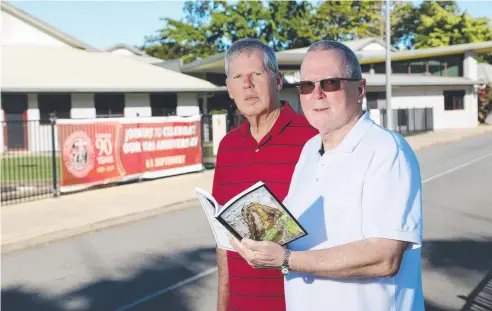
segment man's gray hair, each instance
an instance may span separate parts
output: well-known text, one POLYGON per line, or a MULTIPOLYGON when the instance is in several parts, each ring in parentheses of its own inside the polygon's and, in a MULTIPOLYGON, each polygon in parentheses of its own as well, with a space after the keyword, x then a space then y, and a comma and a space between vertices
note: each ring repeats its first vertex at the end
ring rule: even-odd
POLYGON ((348 47, 344 44, 337 41, 327 40, 321 40, 312 44, 308 49, 306 55, 311 52, 319 51, 323 51, 336 50, 340 52, 344 59, 344 64, 345 68, 346 78, 362 79, 361 67, 357 57, 353 51, 348 47))
POLYGON ((263 61, 265 69, 269 71, 272 75, 276 75, 279 71, 277 62, 275 54, 272 48, 259 40, 250 38, 245 38, 237 41, 232 44, 226 52, 225 57, 225 70, 227 77, 229 74, 229 70, 230 64, 236 56, 246 52, 249 53, 255 50, 259 50, 263 53, 264 57, 263 61))

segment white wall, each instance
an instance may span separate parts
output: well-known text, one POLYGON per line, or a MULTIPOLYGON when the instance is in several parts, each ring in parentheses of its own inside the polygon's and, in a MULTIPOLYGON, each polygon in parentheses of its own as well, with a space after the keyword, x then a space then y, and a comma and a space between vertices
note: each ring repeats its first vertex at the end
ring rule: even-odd
POLYGON ((186 116, 199 115, 200 113, 198 102, 197 94, 193 93, 179 93, 177 96, 177 110, 176 112, 177 116, 186 116))
POLYGON ((49 47, 72 48, 72 47, 43 32, 13 16, 1 10, 1 45, 18 45, 41 46, 49 47))
POLYGON ((478 90, 477 90, 473 87, 469 87, 466 91, 464 101, 465 110, 467 114, 466 116, 468 120, 467 125, 468 123, 468 127, 476 127, 479 125, 478 116, 478 90))
MULTIPOLYGON (((393 109, 402 108, 420 108, 433 107, 433 122, 435 130, 454 128, 471 128, 477 126, 477 107, 476 92, 473 91, 473 87, 462 87, 454 89, 467 89, 464 101, 464 110, 458 110, 448 111, 444 110, 444 90, 439 88, 421 87, 420 88, 394 89, 392 92, 392 100, 391 104, 393 109)), ((376 91, 383 91, 382 88, 376 91)))
POLYGON ((477 61, 476 57, 477 57, 476 53, 472 52, 465 52, 463 63, 463 76, 470 79, 475 80, 478 78, 478 68, 477 61))
POLYGON ((94 93, 72 93, 71 96, 71 112, 70 117, 73 119, 87 119, 96 118, 96 111, 94 101, 94 93))
POLYGON ((150 97, 149 93, 125 93, 125 104, 124 117, 137 117, 137 115, 141 117, 148 117, 152 116, 152 113, 150 103, 150 97))

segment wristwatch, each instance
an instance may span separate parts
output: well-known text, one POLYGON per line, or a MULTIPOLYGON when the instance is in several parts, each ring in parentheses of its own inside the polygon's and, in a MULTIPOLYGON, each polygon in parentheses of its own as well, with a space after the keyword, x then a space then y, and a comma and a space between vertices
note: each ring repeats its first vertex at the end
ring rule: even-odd
POLYGON ((284 259, 281 267, 281 271, 283 275, 287 275, 289 272, 289 260, 291 252, 289 249, 286 249, 284 256, 284 259))

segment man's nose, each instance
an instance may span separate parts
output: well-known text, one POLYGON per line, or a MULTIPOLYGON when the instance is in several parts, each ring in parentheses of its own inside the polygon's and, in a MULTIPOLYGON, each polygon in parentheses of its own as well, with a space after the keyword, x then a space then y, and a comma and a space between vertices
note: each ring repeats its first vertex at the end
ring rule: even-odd
POLYGON ((249 75, 244 75, 243 82, 243 87, 246 89, 253 87, 253 82, 252 84, 251 76, 249 75))
POLYGON ((313 96, 318 99, 324 98, 325 96, 325 94, 321 87, 321 83, 320 82, 316 82, 314 88, 313 92, 313 96))

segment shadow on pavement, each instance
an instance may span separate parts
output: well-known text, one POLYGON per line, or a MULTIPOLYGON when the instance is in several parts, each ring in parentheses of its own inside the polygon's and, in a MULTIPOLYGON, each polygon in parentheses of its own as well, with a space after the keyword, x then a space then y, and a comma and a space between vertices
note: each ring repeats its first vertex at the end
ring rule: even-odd
MULTIPOLYGON (((114 311, 141 298, 175 284, 215 266, 215 248, 202 248, 166 256, 150 257, 142 256, 143 265, 130 275, 108 278, 104 276, 96 282, 60 295, 48 296, 41 294, 35 289, 18 287, 2 288, 2 310, 9 311, 19 310, 26 311, 48 311, 89 310, 114 311)), ((424 242, 422 253, 423 260, 429 264, 433 269, 439 270, 453 278, 460 278, 471 272, 483 273, 484 277, 466 297, 461 297, 463 301, 463 306, 460 311, 492 310, 492 239, 478 240, 428 240, 424 242)), ((154 310, 191 311, 195 306, 190 305, 190 293, 186 291, 184 286, 162 296, 148 301, 128 310, 149 311, 154 310)), ((431 301, 426 300, 426 311, 459 311, 444 308, 431 301)), ((203 287, 200 279, 193 284, 197 289, 203 287)), ((96 273, 104 273, 96 269, 96 273)), ((88 261, 95 260, 88 257, 88 261)))
MULTIPOLYGON (((469 272, 479 272, 484 274, 484 278, 476 286, 467 296, 459 296, 464 301, 464 305, 459 311, 465 311, 492 310, 492 238, 480 240, 465 239, 453 240, 430 240, 424 241, 422 252, 422 258, 434 269, 440 270, 444 273, 454 278, 466 277, 469 272)), ((426 311, 455 311, 441 308, 430 301, 426 301, 426 311)))
MULTIPOLYGON (((170 256, 162 256, 150 259, 143 255, 142 262, 147 262, 130 276, 109 278, 102 278, 96 282, 60 295, 50 296, 40 294, 36 289, 18 287, 2 288, 1 298, 2 310, 7 311, 63 311, 74 310, 115 311, 138 300, 200 273, 214 266, 216 261, 215 248, 202 248, 181 253, 177 253, 170 256)), ((184 286, 177 288, 166 294, 165 303, 144 303, 126 310, 159 310, 188 311, 192 309, 184 286)))
POLYGON ((456 311, 454 310, 453 310, 445 308, 438 306, 435 304, 427 300, 425 300, 425 311, 456 311))

